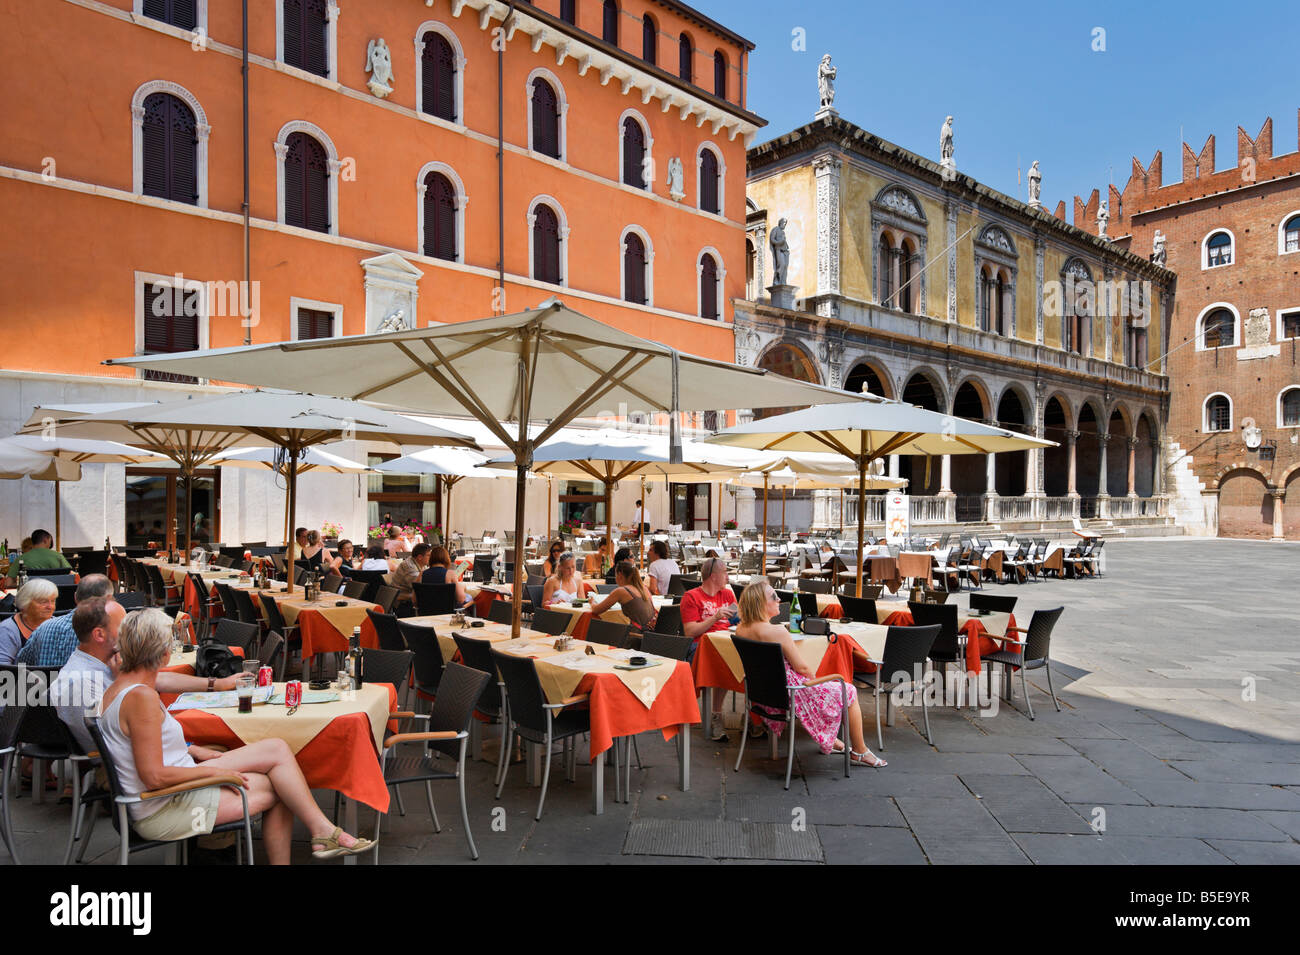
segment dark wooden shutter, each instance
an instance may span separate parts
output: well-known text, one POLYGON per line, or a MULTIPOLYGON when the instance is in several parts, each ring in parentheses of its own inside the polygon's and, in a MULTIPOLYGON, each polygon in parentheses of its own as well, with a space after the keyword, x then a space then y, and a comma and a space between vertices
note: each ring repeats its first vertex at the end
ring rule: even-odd
POLYGON ((570 24, 576 24, 576 0, 561 0, 560 7, 560 16, 562 20, 570 24))
POLYGON ((313 137, 301 132, 294 132, 288 137, 284 173, 285 197, 285 224, 322 232, 330 231, 329 184, 330 171, 326 151, 313 137))
POLYGON ((718 318, 717 300, 718 282, 718 274, 717 265, 712 255, 705 254, 701 259, 700 279, 701 317, 713 320, 718 318))
POLYGON ((624 239, 624 299, 630 302, 641 304, 646 304, 646 255, 644 243, 637 234, 629 232, 624 239))
POLYGON ((197 25, 197 0, 143 0, 142 9, 144 15, 182 29, 193 31, 197 25))
POLYGON ((168 93, 155 93, 146 98, 144 105, 145 113, 142 123, 142 180, 143 194, 192 204, 197 204, 197 139, 195 114, 183 101, 168 93))
POLYGON ((440 173, 432 172, 425 177, 424 214, 424 255, 453 261, 457 261, 457 241, 456 228, 457 198, 455 190, 449 179, 440 173))
POLYGON ((303 38, 303 7, 305 0, 282 0, 283 38, 283 50, 284 62, 289 65, 304 69, 306 68, 303 38))
POLYGON ((155 93, 145 98, 142 126, 142 148, 143 194, 168 199, 170 121, 169 94, 155 93))
POLYGON ((653 18, 648 15, 643 16, 643 46, 642 59, 651 64, 657 64, 657 28, 653 18))
POLYGON ((545 79, 539 77, 534 80, 532 102, 533 146, 534 150, 554 158, 560 158, 558 101, 555 91, 545 79))
POLYGON ((681 79, 687 82, 693 82, 693 51, 690 37, 684 33, 680 35, 679 46, 679 74, 681 79))
POLYGON ((616 0, 605 0, 603 10, 603 38, 606 43, 618 46, 619 9, 616 0))
POLYGON ((430 30, 425 36, 422 54, 422 110, 426 113, 453 122, 457 121, 455 106, 455 77, 457 66, 455 51, 445 37, 430 30))
POLYGON ((624 118, 623 127, 623 183, 641 189, 645 188, 644 172, 645 141, 644 133, 639 123, 631 116, 624 118))
POLYGON ((715 94, 719 97, 725 99, 727 94, 727 66, 725 55, 720 51, 716 51, 714 57, 714 78, 715 94))
POLYGON ((699 167, 700 183, 700 208, 704 211, 716 214, 720 212, 719 197, 719 169, 717 159, 713 152, 707 148, 701 151, 699 167))
POLYGON ((540 281, 556 284, 561 284, 559 223, 555 212, 546 205, 536 206, 533 231, 534 278, 540 281))
POLYGON ((323 77, 329 77, 329 66, 328 30, 329 26, 327 0, 281 0, 283 7, 283 43, 285 63, 323 77))
MULTIPOLYGON (((143 299, 144 354, 162 354, 196 350, 198 346, 198 297, 204 293, 198 288, 184 293, 178 310, 173 286, 145 283, 143 299)), ((193 377, 146 370, 143 376, 146 380, 194 383, 199 379, 193 377)))
POLYGON ((297 335, 299 340, 322 339, 333 337, 334 314, 330 311, 306 308, 298 308, 297 335))

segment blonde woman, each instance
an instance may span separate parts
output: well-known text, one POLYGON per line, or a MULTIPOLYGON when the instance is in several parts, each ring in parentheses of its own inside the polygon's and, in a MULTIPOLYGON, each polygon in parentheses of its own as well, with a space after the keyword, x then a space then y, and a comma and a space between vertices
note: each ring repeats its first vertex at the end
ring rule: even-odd
POLYGON ((548 607, 556 603, 571 603, 584 594, 584 585, 581 575, 577 573, 574 554, 565 551, 560 557, 556 573, 545 582, 543 596, 543 606, 548 607))
MULTIPOLYGON (((159 789, 200 779, 234 774, 243 778, 250 814, 262 813, 263 843, 271 865, 287 865, 290 861, 290 842, 295 816, 310 832, 313 857, 322 858, 359 854, 373 848, 373 842, 352 836, 335 827, 321 812, 288 745, 280 738, 268 738, 224 753, 186 744, 180 724, 165 710, 155 688, 159 670, 171 657, 172 621, 157 607, 132 613, 120 627, 118 639, 119 675, 102 696, 99 711, 104 742, 115 761, 123 788, 130 794, 159 789)), ((143 838, 169 841, 210 832, 215 825, 241 820, 244 809, 240 795, 225 787, 190 791, 129 806, 136 830, 143 838)))
MULTIPOLYGON (((792 698, 794 713, 825 754, 842 751, 843 745, 837 737, 844 705, 841 686, 834 675, 818 677, 802 656, 787 628, 769 622, 780 613, 780 600, 766 578, 749 583, 738 600, 741 619, 735 634, 745 639, 781 644, 788 684, 819 687, 816 691, 795 693, 792 698)), ((848 722, 851 746, 850 761, 855 765, 883 768, 887 763, 873 754, 866 745, 863 733, 862 717, 855 686, 845 683, 848 694, 848 722)), ((770 732, 779 733, 784 724, 764 719, 770 732)))

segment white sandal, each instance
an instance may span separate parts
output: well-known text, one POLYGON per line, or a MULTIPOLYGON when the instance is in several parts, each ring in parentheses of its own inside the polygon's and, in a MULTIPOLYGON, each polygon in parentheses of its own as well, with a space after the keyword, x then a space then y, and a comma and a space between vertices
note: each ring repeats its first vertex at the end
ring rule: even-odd
POLYGON ((882 768, 888 765, 888 762, 876 756, 869 749, 860 753, 850 750, 850 763, 854 765, 863 766, 874 768, 882 768))

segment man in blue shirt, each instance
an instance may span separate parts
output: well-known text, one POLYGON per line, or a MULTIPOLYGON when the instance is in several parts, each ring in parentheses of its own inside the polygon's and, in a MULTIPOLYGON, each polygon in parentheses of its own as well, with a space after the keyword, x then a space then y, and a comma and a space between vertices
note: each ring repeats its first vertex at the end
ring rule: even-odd
MULTIPOLYGON (((73 613, 67 613, 52 618, 39 626, 16 656, 15 663, 30 666, 64 666, 77 648, 78 640, 73 628, 73 613)), ((113 593, 113 585, 109 578, 100 574, 89 574, 80 580, 75 593, 77 606, 94 597, 110 597, 113 593)))

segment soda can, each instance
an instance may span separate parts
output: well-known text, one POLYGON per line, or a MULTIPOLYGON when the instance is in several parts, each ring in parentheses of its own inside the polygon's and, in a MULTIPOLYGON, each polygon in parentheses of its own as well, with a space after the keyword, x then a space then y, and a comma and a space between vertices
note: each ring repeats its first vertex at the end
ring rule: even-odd
POLYGON ((285 685, 285 705, 290 708, 300 705, 302 697, 302 683, 298 680, 290 680, 285 685))
POLYGON ((263 666, 259 668, 257 686, 271 686, 273 682, 273 668, 269 666, 263 666))

